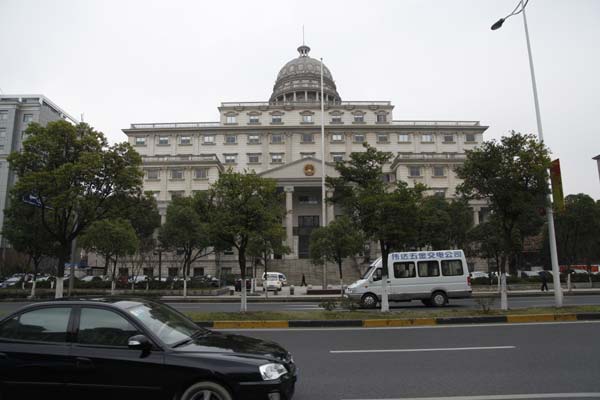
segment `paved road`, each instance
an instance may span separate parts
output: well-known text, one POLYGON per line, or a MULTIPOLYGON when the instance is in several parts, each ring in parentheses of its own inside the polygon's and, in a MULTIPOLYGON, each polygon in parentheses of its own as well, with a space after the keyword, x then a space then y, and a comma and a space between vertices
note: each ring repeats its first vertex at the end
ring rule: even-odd
POLYGON ((277 341, 292 352, 300 371, 296 400, 333 399, 403 399, 419 397, 484 396, 476 399, 561 398, 582 397, 582 393, 597 393, 590 397, 600 399, 600 323, 564 323, 560 324, 471 326, 385 329, 237 331, 246 335, 277 341), (505 397, 488 397, 492 395, 514 395, 505 397), (540 397, 535 394, 546 394, 540 397))
MULTIPOLYGON (((318 302, 295 303, 293 302, 278 302, 274 303, 248 303, 248 311, 300 311, 321 310, 318 302)), ((239 309, 239 303, 169 303, 174 307, 182 311, 215 312, 237 312, 239 309)), ((521 308, 541 306, 554 306, 554 298, 550 296, 548 297, 509 297, 509 307, 514 308, 521 308)), ((600 305, 600 295, 580 295, 576 296, 565 296, 564 301, 564 305, 600 305)), ((462 300, 451 300, 449 307, 456 309, 481 308, 474 299, 466 299, 462 300)), ((426 310, 434 310, 423 306, 418 300, 410 303, 391 303, 391 308, 396 310, 411 309, 415 308, 421 311, 426 310)), ((25 302, 0 302, 0 314, 5 314, 15 310, 29 303, 25 302)), ((499 307, 499 302, 497 301, 494 307, 499 307)))

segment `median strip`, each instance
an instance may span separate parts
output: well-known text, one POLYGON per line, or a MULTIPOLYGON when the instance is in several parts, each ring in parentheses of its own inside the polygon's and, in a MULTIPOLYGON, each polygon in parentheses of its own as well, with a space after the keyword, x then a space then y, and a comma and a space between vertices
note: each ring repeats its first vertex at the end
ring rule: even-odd
POLYGON ((409 352, 426 352, 449 351, 461 351, 484 350, 495 350, 512 349, 516 349, 516 346, 491 346, 487 347, 470 347, 448 348, 429 348, 407 349, 386 349, 364 350, 333 350, 329 352, 332 354, 342 354, 365 353, 386 353, 409 352))
POLYGON ((600 312, 588 313, 541 314, 507 315, 443 317, 433 318, 414 318, 350 319, 278 320, 230 320, 198 321, 197 324, 202 327, 218 329, 275 329, 298 328, 371 328, 400 327, 450 325, 520 323, 529 323, 591 321, 600 321, 600 312))

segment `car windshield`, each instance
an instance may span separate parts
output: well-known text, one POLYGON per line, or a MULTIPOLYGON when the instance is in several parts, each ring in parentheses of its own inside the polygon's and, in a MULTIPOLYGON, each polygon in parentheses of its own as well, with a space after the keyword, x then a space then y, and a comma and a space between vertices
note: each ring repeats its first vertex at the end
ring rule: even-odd
POLYGON ((158 336, 161 341, 170 346, 192 339, 193 336, 207 331, 199 327, 186 317, 166 306, 158 304, 149 303, 132 307, 127 311, 135 317, 149 329, 158 336))
POLYGON ((365 272, 361 278, 362 279, 368 279, 369 276, 373 270, 377 266, 373 265, 371 266, 370 266, 368 270, 365 272))

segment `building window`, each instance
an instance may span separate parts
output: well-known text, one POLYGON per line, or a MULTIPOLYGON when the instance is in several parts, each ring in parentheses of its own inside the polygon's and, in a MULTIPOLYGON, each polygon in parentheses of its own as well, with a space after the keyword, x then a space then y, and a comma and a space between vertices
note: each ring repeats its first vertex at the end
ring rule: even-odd
POLYGON ((154 199, 158 201, 160 193, 160 191, 145 191, 146 195, 153 197, 154 199))
POLYGON ((300 195, 298 196, 299 202, 300 204, 305 205, 314 205, 319 204, 319 200, 318 196, 312 195, 300 195))
POLYGON ((450 134, 444 134, 443 139, 444 137, 443 142, 446 143, 454 143, 454 135, 450 134))
POLYGON ((193 270, 193 276, 195 277, 199 277, 204 276, 204 268, 202 267, 195 267, 193 270))
POLYGON ((315 156, 315 152, 300 152, 301 159, 302 158, 306 158, 313 157, 315 156))
POLYGON ((8 120, 8 111, 0 111, 0 121, 4 121, 8 120))
POLYGON ((272 115, 271 123, 276 124, 281 124, 282 122, 282 116, 280 115, 272 115))
POLYGON ((282 144, 283 142, 283 135, 281 134, 272 134, 271 137, 271 144, 282 144))
POLYGON ((169 145, 169 137, 167 136, 159 136, 158 141, 158 145, 169 145))
POLYGON ((476 141, 475 134, 466 134, 466 142, 471 143, 475 142, 476 141))
POLYGON ((260 163, 260 154, 258 153, 254 153, 256 154, 248 154, 248 163, 251 164, 256 164, 260 163))
POLYGON ((302 115, 302 123, 313 123, 313 116, 311 115, 302 115))
POLYGON ((29 123, 33 121, 33 114, 24 114, 23 118, 23 122, 25 123, 29 123))
POLYGON ((197 179, 208 179, 208 176, 209 168, 195 168, 194 171, 194 178, 197 179))
POLYGON ((354 123, 363 123, 364 121, 364 114, 355 114, 354 117, 354 123))
POLYGON ((409 169, 409 176, 412 177, 421 177, 421 167, 417 166, 410 166, 409 169))
POLYGON ((444 177, 445 175, 445 168, 442 166, 434 166, 433 169, 433 176, 436 177, 444 177))
POLYGON ((6 128, 0 128, 0 148, 3 148, 5 144, 6 140, 6 128))
POLYGON ((282 163, 283 161, 283 154, 281 153, 272 153, 271 156, 271 163, 282 163))
POLYGON ((237 135, 225 135, 225 144, 231 145, 237 143, 237 135))
POLYGON ((136 146, 145 146, 146 144, 146 138, 144 137, 136 137, 134 142, 136 146))
POLYGON ((385 123, 387 122, 387 118, 386 114, 377 114, 377 117, 376 122, 379 123, 385 123))
POLYGON ((389 135, 387 134, 378 134, 377 137, 377 143, 389 143, 389 135))
POLYGON ((434 189, 433 191, 433 195, 436 196, 443 198, 445 198, 446 193, 446 189, 434 189))
POLYGON ((331 157, 333 162, 343 162, 344 160, 345 153, 331 153, 331 157))
POLYGON ((260 136, 258 135, 249 135, 248 138, 247 143, 250 144, 260 144, 260 136))
POLYGON ((191 136, 180 136, 180 140, 179 144, 182 145, 191 145, 192 143, 192 141, 191 136))
POLYGON ((391 183, 395 181, 395 177, 394 173, 388 172, 390 173, 384 173, 382 177, 383 181, 383 182, 387 183, 391 183))
POLYGON ((422 134, 421 137, 421 142, 424 143, 432 143, 434 142, 433 135, 431 134, 422 134))
POLYGON ((184 197, 185 193, 184 191, 170 191, 171 199, 179 198, 184 197))
POLYGON ((398 134, 398 142, 401 143, 410 143, 410 138, 409 134, 398 134))
POLYGON ((234 164, 236 163, 237 155, 235 154, 224 154, 224 160, 226 164, 234 164))
POLYGON ((226 116, 226 123, 229 124, 236 124, 237 122, 236 116, 226 116))
POLYGON ((183 180, 183 175, 184 173, 182 169, 173 169, 169 172, 171 172, 171 180, 183 180))
POLYGON ((356 143, 363 143, 365 140, 365 135, 363 134, 357 134, 353 135, 353 142, 356 143))
POLYGON ((149 169, 151 170, 147 170, 147 180, 158 180, 160 177, 160 171, 157 169, 149 169))
POLYGON ((169 267, 168 270, 168 276, 171 278, 177 277, 178 275, 179 268, 177 267, 169 267))
POLYGON ((333 115, 331 119, 331 123, 342 123, 342 116, 340 115, 333 115))
POLYGON ((216 144, 215 143, 215 135, 206 135, 204 136, 203 137, 203 144, 208 145, 216 144))
POLYGON ((260 123, 259 120, 259 116, 255 115, 251 115, 250 117, 249 115, 249 124, 255 124, 255 125, 260 123))
POLYGON ((301 142, 306 144, 310 144, 314 143, 314 135, 309 133, 303 133, 302 135, 301 142))
POLYGON ((345 138, 344 134, 340 133, 334 133, 333 135, 332 133, 331 140, 333 142, 344 142, 344 138, 345 138))

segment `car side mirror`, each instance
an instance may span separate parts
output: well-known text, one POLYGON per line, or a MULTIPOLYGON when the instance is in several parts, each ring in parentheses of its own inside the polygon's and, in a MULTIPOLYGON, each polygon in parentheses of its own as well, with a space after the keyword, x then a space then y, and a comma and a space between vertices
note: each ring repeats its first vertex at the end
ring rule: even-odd
POLYGON ((128 348, 131 349, 135 349, 139 350, 148 351, 152 348, 152 344, 148 338, 144 335, 139 334, 141 335, 136 335, 129 338, 128 341, 128 348))

